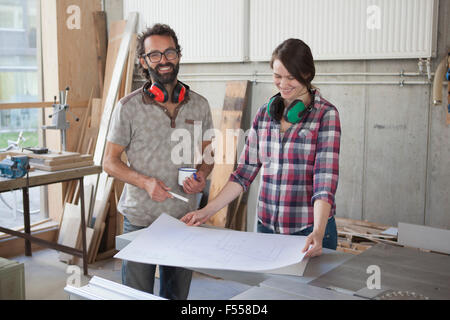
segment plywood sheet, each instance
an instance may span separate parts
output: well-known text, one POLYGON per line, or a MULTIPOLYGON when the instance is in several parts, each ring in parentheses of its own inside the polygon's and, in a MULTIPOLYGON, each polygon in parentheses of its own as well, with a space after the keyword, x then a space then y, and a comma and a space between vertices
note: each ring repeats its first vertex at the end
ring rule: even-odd
MULTIPOLYGON (((211 185, 209 193, 209 201, 215 198, 220 192, 228 181, 230 174, 235 170, 237 146, 237 137, 234 138, 234 143, 226 142, 227 130, 239 130, 241 127, 242 114, 247 105, 248 97, 249 81, 232 81, 227 84, 221 123, 220 129, 224 143, 222 143, 222 153, 223 157, 220 162, 215 164, 211 177, 211 185), (226 147, 231 145, 231 150, 226 147)), ((228 206, 226 206, 209 219, 208 223, 217 226, 226 227, 228 206)))

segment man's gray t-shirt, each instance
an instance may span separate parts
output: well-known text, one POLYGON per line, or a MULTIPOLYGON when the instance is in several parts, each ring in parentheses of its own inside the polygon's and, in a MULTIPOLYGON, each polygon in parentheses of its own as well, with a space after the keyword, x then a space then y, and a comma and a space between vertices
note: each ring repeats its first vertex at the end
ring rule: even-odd
MULTIPOLYGON (((188 96, 177 108, 176 118, 171 119, 166 109, 153 100, 140 88, 119 101, 113 113, 107 138, 110 142, 124 146, 130 168, 142 174, 159 179, 165 183, 175 193, 189 199, 188 203, 175 198, 160 202, 152 201, 146 191, 130 184, 126 184, 118 205, 118 211, 125 215, 131 224, 139 226, 148 226, 159 217, 161 213, 166 213, 178 219, 190 211, 195 210, 197 205, 196 194, 186 194, 178 183, 178 168, 183 167, 195 167, 194 154, 201 155, 201 142, 207 129, 213 129, 213 125, 210 107, 206 99, 197 93, 190 91, 188 96)), ((197 163, 202 161, 199 156, 197 163)))

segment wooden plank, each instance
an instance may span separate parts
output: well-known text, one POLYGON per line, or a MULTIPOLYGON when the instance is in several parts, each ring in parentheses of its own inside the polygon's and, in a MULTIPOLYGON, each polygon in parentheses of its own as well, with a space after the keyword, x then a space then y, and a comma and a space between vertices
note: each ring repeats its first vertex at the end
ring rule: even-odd
POLYGON ((381 234, 371 234, 362 232, 358 232, 358 231, 354 229, 356 227, 349 228, 351 227, 343 227, 342 229, 338 230, 338 233, 343 234, 350 234, 358 236, 366 236, 370 238, 380 238, 391 239, 395 239, 397 238, 396 236, 381 234))
POLYGON ((80 162, 84 162, 88 161, 93 160, 93 156, 88 154, 82 154, 78 157, 74 157, 58 160, 60 159, 54 160, 36 159, 32 159, 30 160, 30 164, 35 164, 49 166, 56 166, 71 163, 80 162))
POLYGON ((58 165, 56 166, 50 166, 35 164, 31 164, 31 166, 37 169, 45 171, 52 171, 50 172, 64 170, 68 169, 85 167, 90 166, 94 164, 93 160, 89 160, 89 161, 76 162, 58 165))
MULTIPOLYGON (((65 209, 62 221, 66 224, 65 225, 61 224, 61 229, 65 235, 60 233, 62 237, 62 241, 68 243, 64 245, 66 245, 80 249, 82 248, 81 223, 81 211, 80 204, 73 204, 67 203, 65 207, 69 210, 69 217, 66 216, 66 209, 65 209), (67 218, 69 220, 67 223, 67 218)), ((92 200, 93 186, 87 185, 84 188, 85 221, 87 221, 92 200)), ((59 255, 60 260, 68 263, 72 263, 74 259, 74 256, 66 253, 61 252, 59 255)), ((86 237, 88 241, 88 238, 88 233, 86 233, 86 237)), ((93 235, 89 235, 90 239, 93 235)), ((61 241, 60 237, 57 241, 61 241)))
POLYGON ((99 261, 111 258, 116 254, 118 253, 118 250, 114 249, 112 249, 98 254, 96 258, 96 261, 99 261))
MULTIPOLYGON (((96 244, 96 246, 93 252, 92 258, 92 262, 91 263, 95 262, 97 257, 98 249, 99 249, 100 241, 98 240, 96 244)), ((104 232, 105 227, 105 223, 103 222, 101 225, 98 237, 97 236, 97 240, 98 238, 99 240, 104 232)), ((109 208, 109 203, 108 206, 109 208)))
MULTIPOLYGON (((86 230, 86 245, 88 249, 92 241, 94 232, 94 229, 92 228, 87 227, 86 230)), ((81 266, 82 266, 82 260, 80 257, 76 256, 72 256, 71 260, 68 262, 71 264, 75 264, 81 266)), ((78 238, 77 245, 77 249, 83 250, 82 249, 82 240, 80 235, 78 238)))
MULTIPOLYGON (((69 102, 72 100, 80 100, 81 97, 88 99, 94 87, 94 96, 99 96, 99 82, 97 71, 97 52, 95 44, 96 43, 95 26, 95 22, 93 18, 93 13, 102 10, 102 0, 87 1, 81 0, 58 0, 56 3, 57 27, 57 39, 52 40, 57 41, 58 51, 58 73, 59 87, 62 91, 67 85, 71 88, 69 96, 69 102), (79 28, 73 28, 69 27, 68 20, 69 16, 67 12, 69 7, 74 5, 78 6, 80 10, 79 20, 80 24, 79 28)), ((73 132, 75 137, 77 137, 77 132, 73 132)))
MULTIPOLYGON (((64 216, 62 221, 57 243, 63 245, 71 247, 76 247, 78 239, 81 223, 81 207, 68 203, 66 203, 64 209, 64 216)), ((72 255, 62 252, 60 252, 58 256, 60 261, 69 263, 72 258, 72 255)))
POLYGON ((436 228, 428 226, 418 225, 400 222, 398 224, 398 242, 403 245, 410 247, 431 250, 437 252, 445 253, 450 254, 450 230, 446 229, 436 228))
POLYGON ((248 194, 241 193, 237 200, 230 204, 228 212, 226 228, 241 231, 246 231, 247 219, 247 204, 248 194))
POLYGON ((336 223, 338 226, 343 225, 353 225, 377 229, 383 231, 391 227, 392 226, 380 224, 372 222, 360 220, 351 219, 347 218, 336 217, 336 223))
MULTIPOLYGON (((227 83, 220 130, 225 141, 227 130, 237 130, 241 128, 241 124, 242 114, 247 104, 249 89, 249 81, 232 81, 227 83)), ((234 171, 236 162, 237 142, 237 137, 234 136, 234 143, 224 142, 221 163, 216 163, 212 172, 211 185, 209 195, 209 202, 216 197, 228 181, 230 174, 234 171), (227 145, 232 148, 227 149, 227 145)), ((225 227, 227 217, 228 205, 209 219, 207 223, 212 225, 225 227)))
MULTIPOLYGON (((115 62, 110 85, 108 87, 108 93, 105 102, 105 107, 103 111, 94 154, 94 163, 101 165, 102 163, 106 142, 106 138, 111 118, 118 92, 121 80, 120 76, 122 75, 125 66, 131 40, 132 35, 135 31, 137 23, 137 13, 131 13, 127 22, 125 31, 121 41, 120 48, 115 62)), ((97 185, 101 185, 100 180, 106 181, 107 177, 105 172, 104 174, 86 177, 87 181, 94 186, 94 191, 95 199, 98 199, 97 195, 97 185)))
POLYGON ((93 12, 94 28, 96 48, 97 58, 97 66, 99 82, 99 88, 101 93, 103 93, 105 72, 106 65, 107 51, 107 29, 106 12, 102 11, 93 12))
POLYGON ((107 251, 111 249, 115 248, 116 227, 117 217, 117 204, 115 198, 114 192, 111 192, 110 197, 110 204, 107 216, 105 220, 106 224, 105 229, 105 233, 103 237, 103 242, 101 247, 101 251, 107 251))
POLYGON ((95 219, 93 227, 94 229, 94 233, 93 240, 89 249, 89 261, 94 261, 97 254, 103 232, 105 228, 105 220, 109 207, 109 201, 113 186, 114 178, 108 177, 104 193, 104 197, 101 199, 96 199, 94 204, 93 215, 92 221, 95 219))
POLYGON ((90 117, 91 117, 93 98, 94 88, 93 88, 90 95, 89 104, 87 110, 83 114, 81 132, 75 151, 81 153, 81 148, 82 142, 84 138, 85 132, 88 126, 90 117))
MULTIPOLYGON (((93 186, 84 184, 84 194, 85 214, 85 219, 86 225, 89 220, 89 214, 90 210, 93 200, 93 186)), ((75 204, 78 205, 80 205, 80 203, 79 199, 77 199, 75 204)))
POLYGON ((133 34, 132 36, 129 50, 127 67, 125 85, 124 94, 125 96, 131 93, 132 91, 133 77, 135 65, 136 58, 137 40, 137 34, 133 34))
POLYGON ((350 229, 355 232, 360 233, 365 233, 369 235, 372 234, 381 234, 383 230, 373 228, 363 227, 355 225, 348 225, 342 228, 346 229, 350 229))
POLYGON ((85 134, 85 138, 83 142, 82 149, 82 150, 88 154, 93 155, 95 149, 97 138, 98 132, 98 128, 96 127, 91 127, 86 130, 85 134))
POLYGON ((102 99, 96 98, 94 98, 92 102, 92 107, 91 118, 90 127, 99 128, 101 119, 102 107, 102 99))
POLYGON ((80 156, 80 154, 76 152, 65 152, 49 150, 49 153, 45 154, 37 154, 33 153, 30 151, 25 150, 23 151, 9 151, 10 156, 11 155, 16 155, 20 156, 25 155, 31 158, 36 159, 40 159, 47 160, 51 161, 56 160, 71 159, 76 158, 80 156))
MULTIPOLYGON (((28 102, 26 103, 0 103, 0 110, 19 109, 24 109, 45 108, 52 108, 52 106, 54 102, 28 102)), ((88 103, 87 99, 86 101, 71 101, 69 108, 87 108, 88 104, 88 103)), ((59 101, 56 102, 59 103, 59 101)))
POLYGON ((102 111, 103 111, 113 75, 113 73, 122 41, 126 28, 127 20, 112 21, 110 25, 107 54, 105 70, 104 81, 104 86, 102 94, 102 111))
MULTIPOLYGON (((113 190, 116 206, 116 211, 117 209, 117 204, 118 204, 123 190, 124 184, 122 181, 116 179, 114 183, 114 192, 113 190)), ((116 236, 122 234, 123 232, 123 227, 124 219, 123 215, 119 212, 117 210, 116 219, 116 236)))

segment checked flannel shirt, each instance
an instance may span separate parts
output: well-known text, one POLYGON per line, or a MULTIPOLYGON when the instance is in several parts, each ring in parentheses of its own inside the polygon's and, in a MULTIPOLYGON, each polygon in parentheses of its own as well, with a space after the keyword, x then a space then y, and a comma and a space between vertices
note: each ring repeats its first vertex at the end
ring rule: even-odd
POLYGON ((300 123, 294 124, 283 134, 280 133, 280 122, 270 118, 267 112, 267 104, 261 107, 257 112, 238 163, 237 168, 231 175, 229 180, 240 184, 246 192, 262 166, 261 182, 257 206, 258 219, 266 227, 272 229, 275 233, 290 234, 300 231, 312 225, 314 221, 314 201, 320 199, 326 201, 331 204, 330 218, 336 213, 335 196, 338 183, 339 167, 340 136, 341 132, 339 116, 337 109, 322 97, 317 89, 313 89, 314 103, 310 112, 300 123))

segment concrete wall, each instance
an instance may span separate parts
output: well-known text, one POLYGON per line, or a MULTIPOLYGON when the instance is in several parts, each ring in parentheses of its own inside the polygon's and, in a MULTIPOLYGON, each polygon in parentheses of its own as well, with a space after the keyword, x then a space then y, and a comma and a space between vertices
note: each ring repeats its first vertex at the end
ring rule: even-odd
MULTIPOLYGON (((450 126, 445 124, 447 87, 444 86, 444 106, 432 106, 432 88, 431 84, 413 85, 364 85, 320 84, 325 81, 401 81, 401 77, 347 76, 317 76, 315 80, 323 96, 338 107, 340 114, 342 130, 340 164, 340 178, 336 199, 338 216, 371 221, 396 226, 400 221, 446 228, 450 227, 450 126)), ((221 77, 181 76, 185 74, 208 73, 271 73, 268 63, 195 64, 183 64, 180 69, 180 77, 185 79, 192 89, 205 96, 210 101, 216 126, 219 125, 221 108, 224 100, 226 80, 236 80, 250 78, 246 76, 221 77)), ((336 61, 317 61, 316 73, 373 72, 418 72, 417 59, 402 60, 336 61)), ((252 84, 250 104, 243 118, 244 127, 248 128, 257 110, 275 91, 273 84, 258 82, 272 78, 259 76, 252 84)), ((450 22, 450 1, 440 1, 438 29, 438 56, 432 59, 432 72, 450 48, 450 34, 447 29, 450 22)), ((259 182, 257 177, 249 192, 248 207, 248 230, 253 229, 259 182)), ((427 76, 405 77, 404 81, 427 81, 427 76)))

